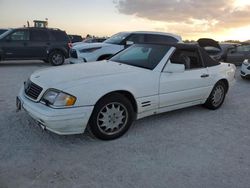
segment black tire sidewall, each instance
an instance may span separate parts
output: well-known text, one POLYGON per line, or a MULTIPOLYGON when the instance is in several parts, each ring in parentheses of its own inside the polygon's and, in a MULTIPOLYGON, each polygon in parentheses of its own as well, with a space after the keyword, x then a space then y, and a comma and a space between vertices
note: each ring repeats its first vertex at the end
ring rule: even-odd
POLYGON ((59 66, 63 64, 65 60, 65 58, 64 54, 60 51, 56 50, 58 51, 52 51, 49 55, 48 59, 50 64, 54 66, 59 66), (61 63, 59 64, 55 64, 53 61, 53 56, 56 54, 60 54, 61 55, 63 59, 61 63))
POLYGON ((206 103, 203 105, 209 109, 214 110, 215 110, 221 107, 224 102, 226 95, 226 88, 225 84, 221 81, 220 81, 216 83, 206 102, 206 103), (214 106, 212 101, 213 95, 215 90, 218 85, 221 85, 222 86, 224 90, 224 94, 223 98, 221 102, 218 106, 214 106))
POLYGON ((130 127, 133 122, 135 117, 135 113, 133 107, 131 103, 127 98, 122 95, 118 93, 114 93, 114 94, 103 97, 100 101, 99 100, 95 106, 89 121, 89 128, 95 137, 96 137, 103 140, 112 140, 120 137, 125 134, 130 127), (97 117, 100 111, 103 107, 109 103, 113 103, 111 102, 118 102, 122 104, 127 109, 128 113, 128 118, 127 123, 121 131, 115 134, 111 135, 106 135, 102 132, 100 130, 97 124, 97 117))

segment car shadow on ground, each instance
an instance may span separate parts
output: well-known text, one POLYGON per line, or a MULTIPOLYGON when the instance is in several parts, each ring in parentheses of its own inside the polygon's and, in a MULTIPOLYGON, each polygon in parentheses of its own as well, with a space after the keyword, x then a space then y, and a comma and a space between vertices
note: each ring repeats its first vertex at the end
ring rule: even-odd
MULTIPOLYGON (((6 66, 10 67, 11 66, 15 67, 24 66, 30 66, 47 67, 55 67, 53 66, 49 63, 47 63, 41 60, 17 60, 19 61, 15 60, 11 60, 9 61, 0 61, 0 67, 2 66, 6 66)), ((69 63, 68 59, 66 59, 63 65, 65 65, 69 64, 69 63)))
POLYGON ((12 67, 29 66, 36 66, 41 67, 50 66, 50 64, 46 63, 45 63, 42 61, 28 61, 30 60, 24 61, 25 60, 21 61, 4 61, 0 62, 0 67, 6 67, 4 66, 12 67))
MULTIPOLYGON (((43 129, 37 125, 37 123, 24 112, 16 114, 17 121, 19 125, 17 125, 18 129, 21 127, 25 130, 25 129, 32 134, 31 137, 37 137, 34 139, 38 139, 43 142, 47 142, 51 143, 67 145, 75 144, 98 143, 103 141, 98 139, 94 137, 90 131, 87 128, 84 133, 80 134, 72 135, 58 135, 49 131, 43 129)), ((130 139, 133 137, 138 137, 138 134, 144 135, 158 128, 160 129, 164 127, 161 126, 173 126, 173 121, 178 121, 179 117, 183 115, 188 117, 190 113, 197 113, 197 111, 205 113, 204 111, 208 111, 200 106, 193 106, 195 107, 190 107, 173 111, 167 112, 160 114, 154 115, 137 120, 133 123, 131 127, 125 135, 118 139, 130 139), (167 122, 165 125, 160 124, 160 122, 167 122), (159 121, 159 127, 155 126, 155 122, 157 125, 159 121)), ((109 142, 116 141, 117 139, 109 141, 109 142)))

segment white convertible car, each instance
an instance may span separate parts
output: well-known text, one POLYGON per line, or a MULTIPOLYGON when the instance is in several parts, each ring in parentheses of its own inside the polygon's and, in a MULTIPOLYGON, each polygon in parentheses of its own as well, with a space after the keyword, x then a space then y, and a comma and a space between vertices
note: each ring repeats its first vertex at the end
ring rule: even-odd
POLYGON ((137 44, 126 49, 108 60, 83 64, 69 65, 54 68, 50 68, 33 73, 23 86, 17 99, 17 107, 19 110, 23 108, 43 128, 58 134, 62 135, 83 133, 87 126, 95 136, 101 139, 108 140, 117 138, 123 135, 129 128, 134 120, 152 115, 195 105, 203 105, 208 108, 214 110, 218 108, 222 105, 228 90, 235 80, 235 66, 231 64, 217 62, 213 59, 198 45, 176 44, 137 44))

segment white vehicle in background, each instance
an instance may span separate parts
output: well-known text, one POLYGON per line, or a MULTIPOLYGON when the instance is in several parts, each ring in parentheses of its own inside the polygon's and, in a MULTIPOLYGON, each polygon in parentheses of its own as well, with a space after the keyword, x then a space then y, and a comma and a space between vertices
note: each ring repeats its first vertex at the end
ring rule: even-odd
POLYGON ((101 43, 78 43, 77 45, 73 45, 73 46, 70 51, 70 56, 69 63, 74 64, 86 62, 98 61, 106 59, 124 49, 129 46, 133 44, 148 43, 175 43, 182 42, 182 40, 180 36, 168 33, 156 32, 148 32, 139 31, 135 32, 124 32, 118 33, 101 43))
POLYGON ((211 58, 204 49, 197 45, 179 44, 137 44, 130 47, 117 54, 108 60, 90 63, 85 63, 41 70, 33 73, 23 86, 17 98, 17 109, 19 110, 23 108, 43 128, 58 134, 62 135, 83 133, 88 125, 94 135, 101 139, 108 140, 117 138, 123 135, 129 128, 134 120, 148 116, 195 105, 203 105, 208 108, 214 110, 221 106, 230 87, 235 81, 235 72, 236 68, 233 64, 221 63, 211 58))
POLYGON ((249 59, 247 59, 242 63, 241 70, 241 77, 244 79, 250 79, 250 64, 249 59))

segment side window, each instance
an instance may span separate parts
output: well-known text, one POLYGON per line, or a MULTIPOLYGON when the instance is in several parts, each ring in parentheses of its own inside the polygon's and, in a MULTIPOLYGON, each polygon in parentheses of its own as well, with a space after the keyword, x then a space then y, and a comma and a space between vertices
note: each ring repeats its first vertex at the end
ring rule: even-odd
POLYGON ((47 41, 49 40, 49 36, 47 31, 45 30, 31 30, 30 33, 30 39, 33 41, 47 41))
POLYGON ((193 69, 202 68, 204 67, 200 58, 200 56, 197 50, 193 49, 183 50, 177 49, 171 57, 170 60, 172 63, 179 64, 183 64, 185 65, 185 69, 188 70, 193 69))
POLYGON ((26 30, 18 30, 14 32, 8 36, 8 40, 9 39, 13 41, 25 41, 29 40, 29 32, 26 30))
POLYGON ((250 51, 250 45, 241 45, 243 46, 238 46, 236 49, 237 52, 246 52, 250 51))
POLYGON ((126 41, 131 41, 135 43, 136 44, 144 43, 144 34, 133 34, 127 38, 126 41))
POLYGON ((68 36, 65 32, 56 30, 52 30, 50 31, 54 40, 59 41, 69 41, 69 37, 68 36))
POLYGON ((169 36, 157 35, 156 33, 155 35, 151 34, 147 34, 146 36, 145 34, 145 42, 148 43, 156 43, 160 44, 169 43, 176 43, 179 41, 173 37, 169 36))

